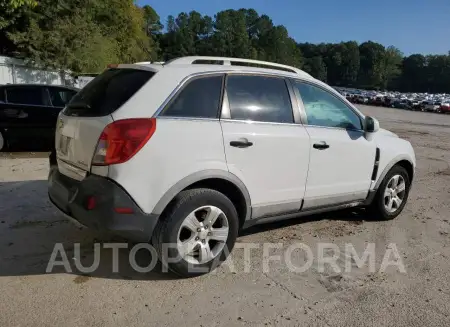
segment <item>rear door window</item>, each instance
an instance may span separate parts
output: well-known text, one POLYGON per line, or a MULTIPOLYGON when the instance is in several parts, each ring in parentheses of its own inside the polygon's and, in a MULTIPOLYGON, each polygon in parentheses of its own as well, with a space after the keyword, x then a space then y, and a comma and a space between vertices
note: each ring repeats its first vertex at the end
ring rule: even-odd
POLYGON ((161 116, 183 117, 202 118, 218 118, 223 76, 210 76, 197 78, 189 82, 179 93, 175 98, 164 110, 161 114, 161 116))
POLYGON ((76 91, 62 88, 53 87, 49 87, 48 89, 50 97, 51 102, 54 107, 64 107, 72 98, 76 93, 76 91))
POLYGON ((67 115, 86 116, 105 116, 114 112, 133 96, 144 84, 152 78, 155 73, 150 71, 134 69, 109 69, 98 76, 77 93, 72 99, 68 105, 64 113, 67 115))
POLYGON ((284 78, 260 76, 231 75, 227 79, 227 86, 226 86, 230 109, 231 119, 240 120, 247 120, 264 122, 285 123, 294 123, 291 101, 284 78))
POLYGON ((45 94, 43 91, 46 89, 42 87, 30 86, 17 86, 11 87, 6 89, 6 94, 7 102, 14 104, 31 105, 35 105, 39 106, 48 105, 45 100, 45 94))

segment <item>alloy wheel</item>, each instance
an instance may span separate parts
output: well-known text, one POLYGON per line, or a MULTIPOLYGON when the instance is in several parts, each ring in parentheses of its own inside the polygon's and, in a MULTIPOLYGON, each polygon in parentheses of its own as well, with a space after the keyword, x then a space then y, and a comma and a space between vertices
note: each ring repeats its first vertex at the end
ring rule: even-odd
POLYGON ((401 206, 405 198, 406 192, 406 186, 405 179, 400 175, 394 175, 389 181, 386 186, 384 194, 384 204, 385 208, 388 213, 393 213, 397 211, 401 206))
POLYGON ((229 232, 229 226, 227 217, 222 210, 214 206, 202 206, 191 212, 183 221, 179 229, 177 239, 177 248, 180 255, 184 260, 192 264, 203 264, 212 260, 220 254, 224 247, 228 238, 229 232))

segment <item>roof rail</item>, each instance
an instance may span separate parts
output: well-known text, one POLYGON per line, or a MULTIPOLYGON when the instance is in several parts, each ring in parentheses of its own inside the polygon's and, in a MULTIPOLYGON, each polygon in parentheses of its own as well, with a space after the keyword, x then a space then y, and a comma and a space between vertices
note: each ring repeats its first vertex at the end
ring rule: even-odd
POLYGON ((165 65, 184 64, 188 65, 191 64, 205 64, 226 65, 245 66, 256 67, 286 71, 300 75, 310 75, 302 70, 291 66, 271 62, 249 59, 236 58, 226 57, 204 56, 188 56, 170 60, 165 63, 165 65))

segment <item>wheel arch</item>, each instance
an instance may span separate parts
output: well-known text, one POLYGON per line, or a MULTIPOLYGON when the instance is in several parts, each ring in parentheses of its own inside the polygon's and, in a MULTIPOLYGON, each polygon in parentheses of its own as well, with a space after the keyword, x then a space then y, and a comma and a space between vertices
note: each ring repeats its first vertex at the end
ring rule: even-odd
POLYGON ((236 176, 230 172, 219 170, 206 170, 192 174, 184 178, 171 187, 158 202, 152 212, 152 214, 161 215, 174 198, 181 192, 188 189, 198 188, 200 187, 213 189, 222 193, 228 197, 234 204, 238 213, 241 227, 246 220, 250 219, 251 213, 251 201, 249 193, 244 183, 236 176))
POLYGON ((407 172, 411 183, 413 179, 415 171, 415 167, 412 160, 409 157, 405 156, 399 156, 390 161, 390 162, 383 170, 379 177, 378 178, 373 189, 377 190, 387 174, 394 166, 398 165, 406 169, 407 172))

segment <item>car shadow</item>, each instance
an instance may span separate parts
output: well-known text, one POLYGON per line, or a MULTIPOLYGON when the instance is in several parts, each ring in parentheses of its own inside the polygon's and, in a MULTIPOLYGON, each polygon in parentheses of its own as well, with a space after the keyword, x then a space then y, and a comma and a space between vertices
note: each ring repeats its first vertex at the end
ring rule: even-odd
MULTIPOLYGON (((163 268, 154 255, 145 248, 133 253, 132 249, 135 244, 129 243, 116 236, 76 226, 63 216, 53 206, 47 198, 47 182, 43 180, 0 182, 0 201, 2 205, 0 209, 0 276, 18 276, 68 273, 74 275, 74 282, 82 282, 90 278, 100 278, 134 280, 168 280, 177 279, 177 276, 163 268), (140 272, 134 269, 130 260, 131 256, 139 267, 155 267, 149 272, 140 272), (115 258, 110 247, 119 244, 124 248, 117 249, 117 254, 115 258), (85 270, 94 264, 94 268, 91 272, 85 270)), ((254 226, 242 231, 239 236, 259 233, 284 227, 326 219, 336 219, 348 221, 361 221, 367 218, 363 209, 337 211, 330 214, 320 214, 254 226)))

